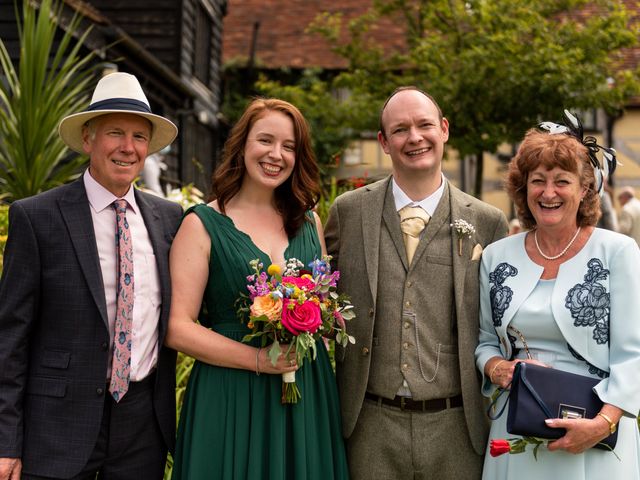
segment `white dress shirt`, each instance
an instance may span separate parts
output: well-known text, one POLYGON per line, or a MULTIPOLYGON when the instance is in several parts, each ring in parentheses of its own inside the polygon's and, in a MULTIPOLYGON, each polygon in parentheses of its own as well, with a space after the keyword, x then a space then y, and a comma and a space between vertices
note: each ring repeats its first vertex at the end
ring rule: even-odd
POLYGON ((396 211, 399 211, 408 205, 421 207, 431 217, 433 216, 434 212, 442 197, 444 191, 445 179, 444 175, 441 175, 441 183, 437 190, 425 198, 419 201, 415 201, 411 200, 395 181, 392 177, 392 191, 394 199, 396 211))

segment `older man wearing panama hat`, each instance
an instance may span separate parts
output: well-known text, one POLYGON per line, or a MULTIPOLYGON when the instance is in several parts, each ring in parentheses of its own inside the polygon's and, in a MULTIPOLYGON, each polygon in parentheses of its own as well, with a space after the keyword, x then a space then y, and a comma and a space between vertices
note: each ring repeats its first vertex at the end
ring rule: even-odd
POLYGON ((9 233, 4 256, 4 269, 0 284, 0 480, 65 478, 82 479, 162 479, 167 449, 173 449, 175 425, 175 353, 163 347, 170 302, 168 249, 181 217, 180 206, 132 188, 132 183, 142 169, 146 156, 172 143, 178 130, 170 120, 154 114, 136 77, 125 73, 113 73, 100 79, 87 110, 62 119, 58 134, 72 150, 89 155, 89 167, 77 181, 11 204, 9 215, 9 233))

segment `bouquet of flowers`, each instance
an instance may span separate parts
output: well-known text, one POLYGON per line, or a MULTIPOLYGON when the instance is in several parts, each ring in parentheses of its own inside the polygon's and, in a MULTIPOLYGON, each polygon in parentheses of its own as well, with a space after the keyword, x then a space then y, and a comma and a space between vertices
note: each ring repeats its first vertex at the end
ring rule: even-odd
MULTIPOLYGON (((268 354, 274 366, 283 350, 282 345, 288 345, 287 354, 295 347, 296 361, 301 368, 305 359, 316 359, 316 341, 323 336, 335 333, 335 341, 345 347, 350 343, 355 343, 355 339, 347 334, 345 321, 353 319, 355 315, 348 296, 337 293, 336 287, 340 271, 331 272, 330 264, 331 256, 325 256, 319 260, 315 260, 308 265, 309 270, 304 269, 304 264, 294 258, 287 260, 284 273, 278 265, 270 265, 265 273, 264 265, 257 260, 249 262, 254 273, 247 277, 247 285, 248 295, 241 295, 238 313, 241 318, 249 317, 248 327, 253 331, 242 339, 245 343, 261 337, 261 346, 266 347, 269 343, 268 354)), ((295 372, 283 373, 283 384, 282 403, 296 403, 301 396, 295 381, 295 372)))

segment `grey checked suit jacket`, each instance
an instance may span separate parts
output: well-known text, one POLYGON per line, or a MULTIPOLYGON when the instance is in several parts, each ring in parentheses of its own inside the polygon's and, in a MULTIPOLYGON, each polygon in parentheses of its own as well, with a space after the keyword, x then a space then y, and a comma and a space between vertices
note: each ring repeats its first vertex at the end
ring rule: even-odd
MULTIPOLYGON (((72 183, 12 204, 9 213, 9 235, 5 250, 3 275, 0 281, 0 457, 22 457, 24 472, 41 476, 66 478, 75 475, 86 463, 97 439, 105 401, 107 367, 111 357, 104 290, 90 208, 83 182, 82 178, 72 183)), ((173 450, 175 431, 175 352, 162 346, 167 327, 170 299, 168 250, 181 218, 181 208, 176 204, 136 190, 135 195, 154 249, 161 286, 162 309, 159 325, 159 354, 154 394, 155 413, 167 447, 173 450)))
MULTIPOLYGON (((349 324, 349 331, 356 339, 356 346, 336 349, 336 368, 343 423, 343 435, 348 439, 355 427, 364 399, 369 375, 378 283, 378 261, 380 256, 394 253, 380 251, 380 232, 384 201, 391 177, 341 195, 331 208, 325 232, 328 253, 333 256, 334 266, 342 272, 338 288, 351 296, 357 317, 349 324)), ((506 218, 501 211, 466 194, 450 184, 451 221, 462 218, 475 226, 476 232, 472 239, 463 242, 463 254, 459 256, 457 235, 453 234, 451 244, 452 253, 461 383, 466 421, 473 447, 478 454, 484 454, 488 429, 481 393, 480 378, 475 366, 474 353, 478 341, 479 301, 479 259, 471 260, 473 247, 479 243, 483 248, 490 243, 505 236, 508 228, 506 218)), ((425 252, 427 242, 421 241, 414 255, 414 262, 419 261, 425 252)), ((451 318, 451 312, 443 313, 443 318, 451 318)))

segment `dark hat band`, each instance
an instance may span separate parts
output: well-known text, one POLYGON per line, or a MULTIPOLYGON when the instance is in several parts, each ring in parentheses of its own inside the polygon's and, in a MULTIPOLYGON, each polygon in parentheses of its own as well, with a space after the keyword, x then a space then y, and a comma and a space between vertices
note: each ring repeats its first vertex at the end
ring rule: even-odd
POLYGON ((141 101, 125 98, 114 98, 100 101, 90 105, 87 111, 106 110, 126 110, 136 112, 151 113, 150 107, 145 103, 141 101))

